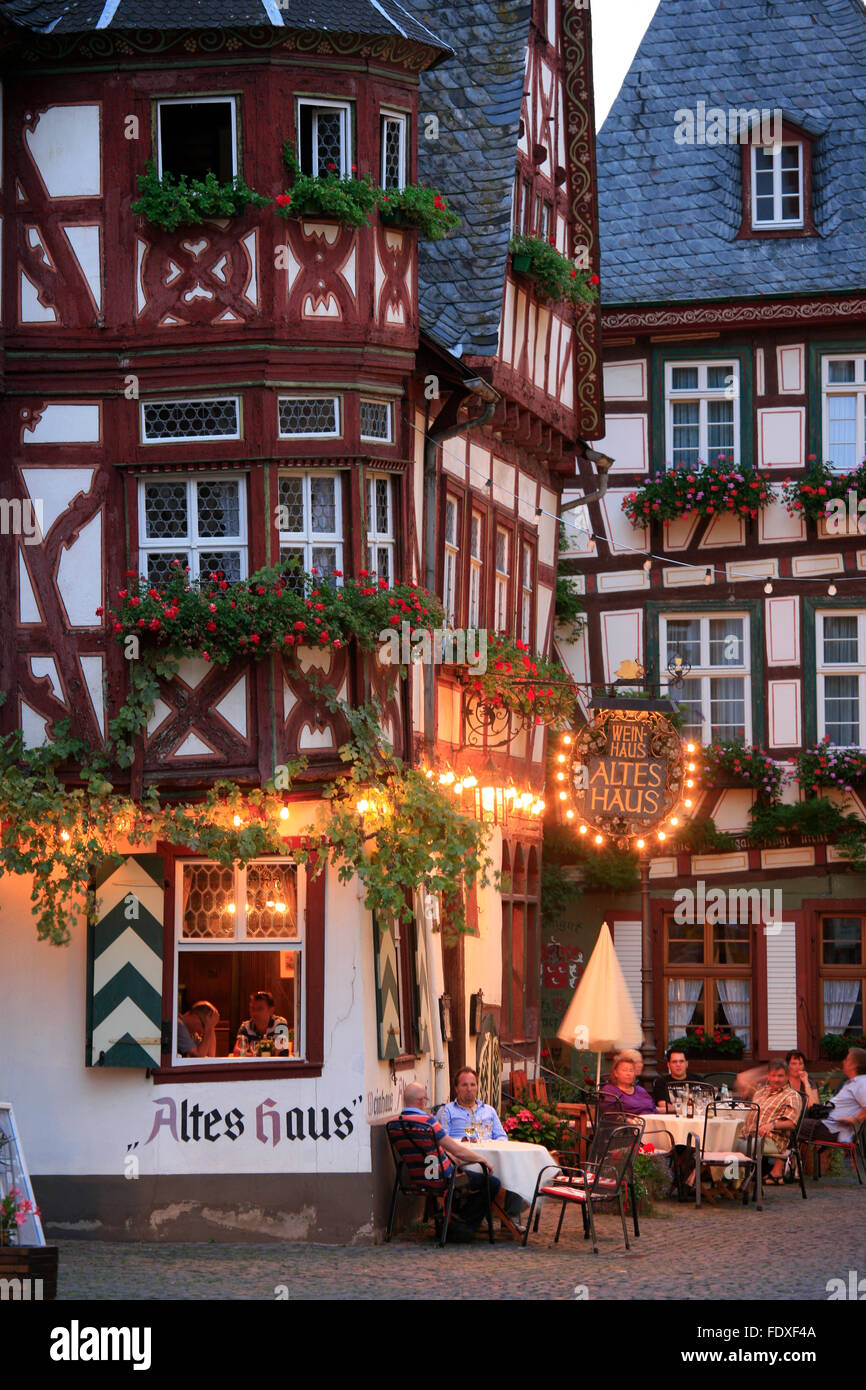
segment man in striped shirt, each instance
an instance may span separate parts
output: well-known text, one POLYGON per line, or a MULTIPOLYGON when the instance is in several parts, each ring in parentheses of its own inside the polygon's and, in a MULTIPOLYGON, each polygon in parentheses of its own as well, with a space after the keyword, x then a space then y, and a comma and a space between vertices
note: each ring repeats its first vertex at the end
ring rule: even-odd
MULTIPOLYGON (((495 1198, 501 1184, 493 1174, 492 1164, 469 1145, 449 1136, 438 1121, 424 1108, 430 1104, 426 1089, 421 1083, 413 1082, 407 1085, 404 1092, 404 1107, 399 1118, 428 1125, 444 1156, 440 1172, 433 1178, 448 1182, 453 1170, 452 1159, 463 1164, 471 1163, 489 1170, 491 1199, 495 1198)), ((483 1176, 476 1171, 467 1171, 465 1175, 470 1191, 460 1206, 459 1214, 462 1224, 474 1232, 486 1215, 486 1202, 483 1191, 483 1176)), ((413 1156, 410 1144, 403 1149, 398 1140, 398 1146, 413 1178, 430 1180, 431 1175, 421 1155, 413 1156)))

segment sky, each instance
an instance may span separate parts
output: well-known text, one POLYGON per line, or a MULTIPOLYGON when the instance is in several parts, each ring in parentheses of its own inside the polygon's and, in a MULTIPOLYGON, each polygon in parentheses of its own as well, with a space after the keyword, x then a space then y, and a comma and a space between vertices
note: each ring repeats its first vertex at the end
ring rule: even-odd
POLYGON ((657 7, 658 0, 591 0, 591 9, 596 119, 596 129, 600 128, 615 98, 647 27, 657 7))

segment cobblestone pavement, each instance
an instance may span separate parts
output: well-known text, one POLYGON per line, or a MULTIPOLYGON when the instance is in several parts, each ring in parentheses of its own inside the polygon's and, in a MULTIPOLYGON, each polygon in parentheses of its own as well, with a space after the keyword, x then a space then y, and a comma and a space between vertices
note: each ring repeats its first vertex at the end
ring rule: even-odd
POLYGON ((847 1178, 809 1183, 806 1203, 795 1185, 766 1192, 763 1212, 730 1202, 700 1208, 662 1201, 657 1216, 641 1221, 641 1236, 626 1253, 618 1217, 598 1216, 600 1256, 581 1238, 579 1213, 568 1210, 559 1247, 553 1244, 555 1213, 544 1213, 539 1232, 525 1249, 510 1238, 440 1249, 428 1234, 397 1237, 391 1245, 343 1247, 284 1244, 253 1245, 60 1242, 59 1299, 274 1300, 279 1285, 290 1300, 507 1299, 598 1299, 827 1300, 827 1280, 838 1276, 847 1282, 850 1269, 866 1276, 866 1188, 847 1178))

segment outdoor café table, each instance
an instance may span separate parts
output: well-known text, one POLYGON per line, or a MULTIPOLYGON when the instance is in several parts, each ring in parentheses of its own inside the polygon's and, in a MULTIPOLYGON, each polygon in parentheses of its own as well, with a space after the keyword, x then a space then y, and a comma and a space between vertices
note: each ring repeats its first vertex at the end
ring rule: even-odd
MULTIPOLYGON (((538 1175, 545 1166, 552 1165, 557 1166, 554 1158, 544 1146, 519 1141, 503 1140, 484 1140, 478 1143, 472 1143, 470 1147, 488 1160, 492 1167, 493 1173, 500 1181, 503 1189, 518 1194, 528 1206, 533 1200, 538 1175)), ((520 1234, 516 1227, 503 1213, 498 1212, 504 1223, 516 1236, 520 1234)))
MULTIPOLYGON (((699 1145, 704 1145, 704 1116, 689 1118, 668 1113, 651 1114, 645 1116, 645 1127, 641 1143, 652 1142, 652 1134, 667 1131, 675 1145, 685 1145, 690 1134, 695 1135, 699 1145)), ((731 1109, 720 1109, 715 1116, 710 1116, 706 1125, 706 1147, 710 1152, 733 1151, 739 1130, 749 1113, 749 1109, 736 1107, 731 1109)), ((711 1165, 711 1171, 714 1181, 719 1177, 720 1165, 711 1165)))

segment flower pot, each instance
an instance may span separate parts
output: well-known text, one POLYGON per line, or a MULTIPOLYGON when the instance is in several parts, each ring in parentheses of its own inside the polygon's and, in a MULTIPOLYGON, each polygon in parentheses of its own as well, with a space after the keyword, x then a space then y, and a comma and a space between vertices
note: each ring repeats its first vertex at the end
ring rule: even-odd
POLYGON ((512 257, 512 267, 515 272, 520 273, 524 273, 528 272, 530 264, 530 256, 521 254, 514 254, 512 257))
POLYGON ((58 1246, 24 1246, 0 1246, 0 1280, 16 1279, 20 1281, 19 1295, 23 1300, 42 1301, 55 1300, 57 1294, 58 1246))

